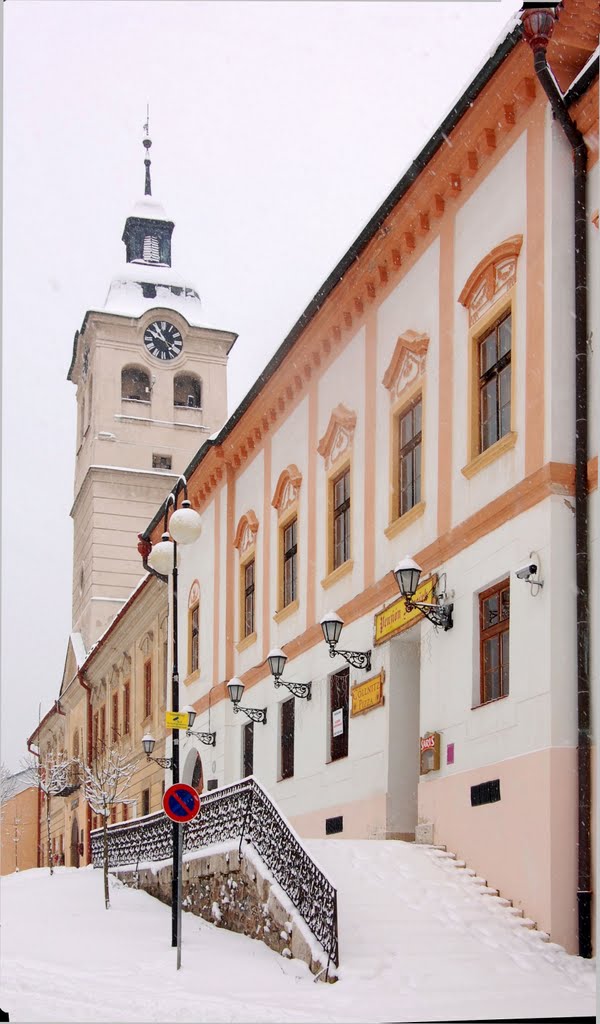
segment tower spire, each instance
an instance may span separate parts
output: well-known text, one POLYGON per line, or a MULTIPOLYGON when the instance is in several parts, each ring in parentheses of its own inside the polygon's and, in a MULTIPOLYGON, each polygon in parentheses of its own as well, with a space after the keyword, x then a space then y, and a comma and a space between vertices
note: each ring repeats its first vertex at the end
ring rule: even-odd
POLYGON ((149 152, 152 142, 149 136, 149 103, 147 106, 147 120, 143 127, 144 128, 145 136, 143 139, 143 145, 146 151, 146 156, 144 162, 146 170, 145 171, 145 195, 151 195, 151 184, 150 169, 151 161, 149 157, 149 152))

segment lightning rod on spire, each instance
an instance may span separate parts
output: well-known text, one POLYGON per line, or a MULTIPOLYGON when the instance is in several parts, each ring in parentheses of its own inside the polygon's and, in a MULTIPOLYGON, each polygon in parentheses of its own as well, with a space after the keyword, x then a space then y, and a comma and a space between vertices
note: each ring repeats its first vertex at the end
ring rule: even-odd
POLYGON ((149 104, 147 104, 147 120, 143 127, 146 136, 143 139, 143 145, 146 151, 146 156, 144 162, 146 170, 145 173, 145 195, 151 195, 151 187, 150 168, 151 162, 149 156, 149 150, 152 144, 152 142, 149 136, 149 104))

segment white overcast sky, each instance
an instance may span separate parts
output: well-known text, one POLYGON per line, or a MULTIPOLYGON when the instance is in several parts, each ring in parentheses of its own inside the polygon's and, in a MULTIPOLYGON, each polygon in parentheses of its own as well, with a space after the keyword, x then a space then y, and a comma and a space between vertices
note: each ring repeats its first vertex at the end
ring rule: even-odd
POLYGON ((3 185, 3 279, 2 760, 16 770, 25 751, 25 741, 58 694, 71 620, 72 527, 69 514, 73 493, 75 389, 66 379, 74 337, 87 309, 103 305, 111 277, 124 260, 123 225, 133 201, 143 193, 142 128, 149 102, 153 191, 174 221, 173 266, 199 290, 208 323, 240 334, 229 362, 229 413, 234 409, 324 280, 448 112, 520 4, 518 0, 447 2, 284 2, 153 0, 6 0, 3 6, 4 30, 3 185))

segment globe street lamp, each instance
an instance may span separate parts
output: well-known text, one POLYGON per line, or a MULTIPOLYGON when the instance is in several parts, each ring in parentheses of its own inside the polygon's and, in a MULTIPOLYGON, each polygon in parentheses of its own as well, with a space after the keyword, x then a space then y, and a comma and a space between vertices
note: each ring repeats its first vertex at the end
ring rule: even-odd
MULTIPOLYGON (((166 500, 161 541, 148 553, 147 562, 151 569, 172 579, 172 636, 173 640, 172 667, 171 712, 179 712, 178 631, 178 569, 177 544, 191 544, 201 535, 202 523, 199 514, 192 509, 188 497, 186 477, 181 475, 166 500), (178 497, 182 489, 184 496, 181 507, 177 508, 178 497), (172 507, 171 515, 169 520, 169 511, 172 507)), ((181 885, 180 870, 181 848, 181 825, 173 821, 172 924, 172 945, 178 948, 178 968, 180 964, 180 923, 181 885)), ((165 767, 172 769, 172 784, 179 783, 180 754, 179 729, 172 728, 172 756, 165 767)), ((147 757, 151 751, 146 750, 147 757)))

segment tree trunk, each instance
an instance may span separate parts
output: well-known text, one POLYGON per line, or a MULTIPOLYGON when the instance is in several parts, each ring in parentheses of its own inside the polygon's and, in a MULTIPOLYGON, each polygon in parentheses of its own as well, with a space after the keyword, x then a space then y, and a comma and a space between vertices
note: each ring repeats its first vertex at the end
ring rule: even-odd
POLYGON ((107 820, 106 813, 103 816, 103 860, 104 882, 104 887, 105 909, 110 909, 108 870, 108 843, 107 820))
POLYGON ((46 793, 46 803, 47 813, 46 817, 47 821, 47 832, 48 854, 48 859, 50 867, 50 875, 53 875, 53 859, 51 846, 50 823, 50 793, 46 793))

